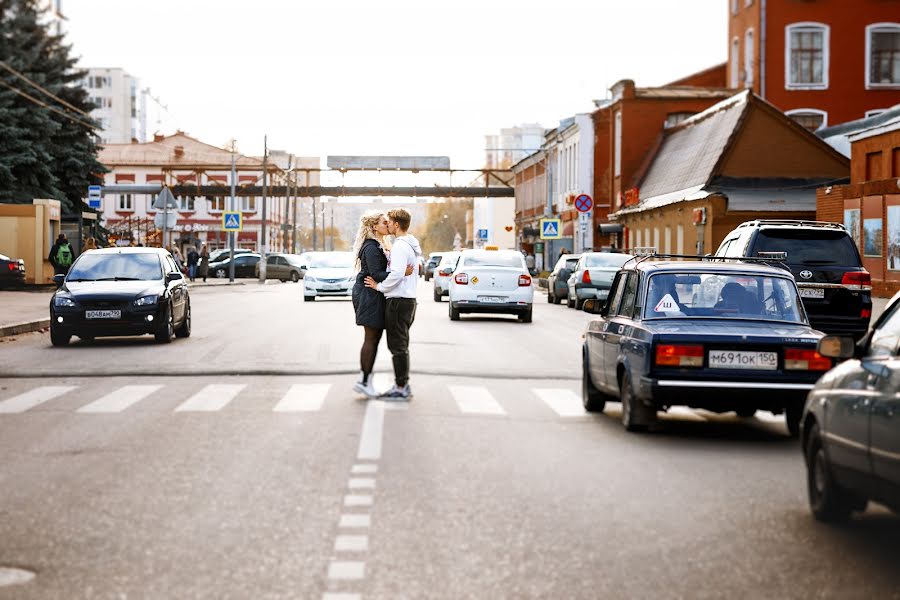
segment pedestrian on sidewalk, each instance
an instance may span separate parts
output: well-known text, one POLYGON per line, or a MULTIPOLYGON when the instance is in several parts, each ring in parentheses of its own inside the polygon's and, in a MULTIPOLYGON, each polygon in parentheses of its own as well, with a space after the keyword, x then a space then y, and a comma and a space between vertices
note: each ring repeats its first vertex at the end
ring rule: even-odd
POLYGON ((65 233, 59 233, 57 240, 51 248, 48 257, 49 262, 53 265, 55 274, 67 274, 74 260, 74 251, 68 241, 65 233))
POLYGON ((380 284, 371 276, 365 277, 364 283, 366 287, 381 292, 385 295, 385 325, 388 347, 392 354, 395 379, 395 385, 381 397, 390 400, 408 400, 412 394, 409 379, 410 360, 409 353, 409 332, 414 320, 417 306, 416 297, 418 279, 417 275, 418 255, 422 255, 418 239, 408 234, 411 218, 410 213, 401 207, 388 211, 388 232, 394 236, 390 258, 390 273, 380 284), (412 265, 412 271, 407 270, 407 265, 412 265))
POLYGON ((99 249, 95 237, 88 237, 84 245, 84 251, 92 250, 95 249, 99 249))
POLYGON ((191 246, 188 251, 187 258, 187 263, 189 278, 191 282, 194 282, 196 277, 200 256, 195 247, 191 246))
POLYGON ((207 245, 204 243, 201 248, 199 270, 199 274, 205 284, 208 276, 210 254, 207 245))

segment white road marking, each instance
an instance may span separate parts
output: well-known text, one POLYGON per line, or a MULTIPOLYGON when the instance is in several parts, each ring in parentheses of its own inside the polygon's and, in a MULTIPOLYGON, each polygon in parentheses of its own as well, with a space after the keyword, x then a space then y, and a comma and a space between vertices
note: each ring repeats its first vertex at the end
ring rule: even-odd
POLYGON ((244 384, 211 384, 206 386, 175 409, 176 412, 212 412, 220 410, 228 404, 239 393, 247 386, 244 384))
POLYGON ((378 465, 374 464, 357 464, 352 466, 351 472, 355 474, 372 474, 377 473, 378 469, 378 465))
POLYGON ((566 389, 540 389, 536 388, 532 390, 542 401, 561 417, 580 417, 588 414, 584 409, 582 401, 580 397, 570 390, 566 389))
POLYGON ((365 563, 360 561, 332 561, 329 566, 328 579, 347 580, 352 580, 363 579, 365 576, 365 563))
POLYGON ((334 550, 338 552, 364 552, 368 550, 368 536, 364 535, 338 535, 335 542, 334 550))
POLYGON ((350 507, 353 506, 372 506, 373 502, 373 496, 369 495, 357 495, 349 494, 344 497, 344 506, 350 507))
POLYGON ((375 489, 375 478, 351 478, 348 483, 348 487, 355 490, 360 489, 375 489))
POLYGON ((371 519, 370 515, 364 514, 345 514, 340 517, 339 527, 344 528, 368 528, 371 524, 371 519))
POLYGON ((337 593, 329 592, 322 595, 322 600, 361 600, 362 596, 360 594, 352 593, 337 593))
POLYGON ((369 400, 367 404, 364 420, 361 432, 357 458, 361 460, 376 460, 380 459, 381 455, 384 415, 384 402, 376 400, 369 400))
POLYGON ((272 411, 279 412, 313 412, 321 410, 323 404, 328 392, 331 388, 331 384, 294 384, 288 391, 275 407, 272 411))
POLYGON ((114 413, 123 411, 129 407, 162 388, 162 385, 127 385, 101 398, 78 409, 77 412, 86 413, 114 413))
POLYGON ((462 413, 497 415, 506 415, 505 411, 486 388, 482 386, 448 386, 450 391, 462 413))
POLYGON ((0 402, 0 414, 5 414, 20 413, 28 410, 38 405, 53 399, 68 392, 77 388, 77 386, 42 386, 0 402))

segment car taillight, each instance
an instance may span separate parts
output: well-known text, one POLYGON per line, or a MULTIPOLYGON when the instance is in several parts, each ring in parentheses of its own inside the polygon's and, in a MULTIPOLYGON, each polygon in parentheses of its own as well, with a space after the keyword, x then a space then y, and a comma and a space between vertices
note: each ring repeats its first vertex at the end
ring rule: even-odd
POLYGON ((862 270, 864 271, 855 271, 843 273, 841 284, 850 288, 850 289, 867 290, 871 290, 871 276, 868 271, 862 270))
POLYGON ((871 318, 871 309, 863 308, 860 313, 860 318, 871 318))
POLYGON ((12 271, 18 270, 18 264, 14 263, 8 263, 7 265, 9 270, 12 271))
POLYGON ((588 270, 584 270, 582 278, 582 283, 589 284, 591 284, 591 279, 590 274, 588 270))
POLYGON ((702 345, 685 345, 659 344, 656 349, 656 365, 661 366, 692 367, 702 367, 703 363, 704 349, 702 345))
POLYGON ((787 348, 784 352, 784 366, 785 370, 827 371, 832 367, 832 363, 831 359, 823 356, 813 349, 787 348))
POLYGON ((468 284, 468 275, 465 273, 459 273, 454 277, 454 281, 458 284, 464 285, 468 284))
POLYGON ((528 275, 519 275, 518 282, 518 286, 523 287, 532 286, 532 278, 528 275))

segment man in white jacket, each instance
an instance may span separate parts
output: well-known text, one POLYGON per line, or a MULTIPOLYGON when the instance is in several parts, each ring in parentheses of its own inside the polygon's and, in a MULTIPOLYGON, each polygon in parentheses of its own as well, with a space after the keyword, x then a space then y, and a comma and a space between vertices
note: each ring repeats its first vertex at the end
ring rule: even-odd
POLYGON ((388 347, 392 355, 395 378, 395 385, 381 396, 387 399, 406 400, 412 395, 409 383, 409 331, 414 321, 416 309, 416 291, 418 280, 418 257, 422 253, 417 239, 407 233, 411 220, 410 213, 401 207, 388 211, 388 230, 395 238, 391 249, 389 273, 386 279, 379 284, 370 277, 365 278, 365 285, 384 293, 386 299, 385 320, 388 347), (405 274, 408 265, 414 265, 413 272, 409 275, 405 274))

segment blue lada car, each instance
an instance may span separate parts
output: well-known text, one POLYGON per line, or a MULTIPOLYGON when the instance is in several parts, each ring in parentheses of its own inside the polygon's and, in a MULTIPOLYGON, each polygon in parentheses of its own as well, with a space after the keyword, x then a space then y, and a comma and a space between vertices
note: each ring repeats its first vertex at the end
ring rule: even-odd
POLYGON ((630 261, 617 273, 606 302, 586 301, 584 310, 598 315, 586 328, 583 350, 583 403, 587 411, 603 411, 606 401, 621 401, 623 426, 630 431, 647 429, 657 419, 657 412, 678 405, 722 413, 732 411, 745 418, 760 410, 786 415, 787 429, 796 437, 806 395, 821 375, 832 367, 832 360, 817 353, 817 343, 824 334, 810 327, 794 280, 789 270, 754 260, 726 263, 699 257, 679 257, 680 261, 652 254, 630 261))

